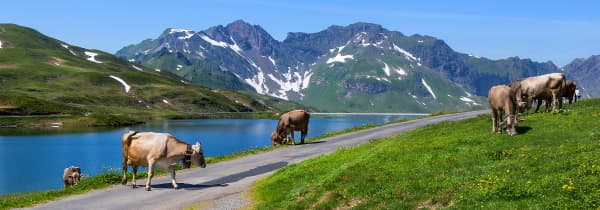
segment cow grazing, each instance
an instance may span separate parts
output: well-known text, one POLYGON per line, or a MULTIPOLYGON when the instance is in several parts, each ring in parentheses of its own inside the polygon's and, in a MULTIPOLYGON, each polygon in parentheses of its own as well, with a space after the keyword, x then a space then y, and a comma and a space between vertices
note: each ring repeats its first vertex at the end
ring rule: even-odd
MULTIPOLYGON (((532 104, 535 99, 541 99, 552 98, 552 111, 557 111, 562 105, 561 92, 564 87, 565 83, 565 75, 562 73, 550 73, 552 74, 547 74, 533 77, 529 77, 524 79, 516 81, 510 84, 511 89, 515 92, 517 102, 520 107, 523 102, 525 104, 525 108, 527 112, 531 107, 532 104)), ((536 110, 540 108, 538 103, 538 107, 536 110)))
POLYGON ((66 188, 71 186, 76 185, 80 182, 82 177, 83 177, 83 174, 81 174, 81 169, 78 167, 74 166, 70 166, 70 167, 65 168, 63 174, 63 182, 65 190, 66 188))
POLYGON ((577 83, 571 80, 566 80, 564 87, 561 93, 562 97, 567 98, 569 104, 572 104, 574 100, 575 103, 577 100, 575 92, 577 88, 577 83))
POLYGON ((507 129, 508 134, 512 136, 517 134, 516 129, 517 120, 515 116, 516 112, 516 107, 517 105, 515 95, 511 88, 505 85, 499 85, 492 87, 489 91, 488 96, 488 100, 489 106, 492 111, 492 132, 502 132, 502 124, 506 123, 507 129))
POLYGON ((179 189, 175 179, 175 173, 174 166, 177 162, 182 161, 184 166, 189 168, 190 162, 203 168, 207 167, 206 166, 202 149, 199 142, 193 145, 191 145, 178 139, 171 135, 166 133, 140 132, 131 131, 123 135, 122 139, 123 153, 123 160, 122 164, 123 170, 122 184, 124 185, 128 182, 126 174, 128 166, 132 166, 133 174, 132 183, 132 187, 136 189, 136 174, 139 166, 148 167, 148 177, 146 183, 146 190, 151 191, 151 180, 154 174, 154 166, 157 165, 164 168, 168 168, 171 176, 171 181, 174 188, 179 189))
POLYGON ((271 136, 272 144, 275 145, 283 143, 284 140, 287 139, 289 134, 291 134, 291 140, 294 144, 294 131, 301 131, 301 144, 303 144, 308 131, 308 126, 310 117, 310 113, 304 110, 294 110, 287 113, 283 114, 280 118, 278 122, 277 128, 273 131, 271 136))

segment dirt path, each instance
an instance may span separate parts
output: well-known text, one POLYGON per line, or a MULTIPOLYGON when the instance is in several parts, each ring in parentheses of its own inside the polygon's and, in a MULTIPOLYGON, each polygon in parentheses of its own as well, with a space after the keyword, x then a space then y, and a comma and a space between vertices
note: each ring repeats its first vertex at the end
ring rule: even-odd
MULTIPOLYGON (((297 163, 315 156, 332 152, 339 148, 354 146, 372 140, 394 135, 419 127, 444 121, 468 119, 483 114, 490 113, 486 110, 438 116, 388 125, 329 138, 308 144, 285 147, 271 151, 209 165, 203 169, 193 169, 177 172, 177 179, 181 189, 172 189, 169 176, 157 177, 153 179, 152 191, 148 192, 142 187, 133 189, 129 186, 116 185, 106 189, 96 190, 85 194, 72 196, 34 207, 33 209, 181 209, 187 207, 193 207, 213 209, 237 209, 246 206, 249 202, 244 193, 259 178, 270 174, 274 171, 289 164, 297 163)), ((146 179, 138 180, 138 185, 143 185, 146 179)))

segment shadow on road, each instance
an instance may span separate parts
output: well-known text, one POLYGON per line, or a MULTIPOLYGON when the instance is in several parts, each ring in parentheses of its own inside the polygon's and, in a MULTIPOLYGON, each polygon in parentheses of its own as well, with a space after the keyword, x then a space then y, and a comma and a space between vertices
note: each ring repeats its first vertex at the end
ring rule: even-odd
MULTIPOLYGON (((209 181, 203 183, 197 184, 178 183, 180 189, 191 190, 200 190, 205 188, 218 187, 223 187, 228 186, 228 182, 229 183, 235 182, 243 179, 247 177, 258 175, 272 171, 276 170, 289 164, 286 162, 277 162, 275 163, 269 164, 257 167, 253 169, 246 171, 230 175, 209 181)), ((171 183, 161 183, 163 184, 152 185, 152 188, 172 188, 171 183)))

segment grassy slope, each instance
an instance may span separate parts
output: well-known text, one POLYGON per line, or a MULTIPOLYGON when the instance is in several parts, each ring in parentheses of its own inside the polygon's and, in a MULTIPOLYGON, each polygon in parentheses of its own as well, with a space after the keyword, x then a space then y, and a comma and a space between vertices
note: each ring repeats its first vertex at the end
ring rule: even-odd
POLYGON ((491 209, 540 209, 563 208, 572 209, 599 208, 600 201, 600 161, 597 157, 600 150, 600 100, 594 99, 566 106, 566 111, 559 114, 541 113, 528 116, 518 126, 519 135, 513 137, 491 133, 490 116, 484 116, 460 122, 448 122, 429 126, 392 137, 368 143, 357 147, 341 149, 332 154, 319 157, 283 168, 272 176, 258 182, 252 190, 259 209, 303 209, 310 208, 329 209, 337 207, 354 207, 358 209, 407 209, 448 207, 458 209, 486 208, 491 209))
MULTIPOLYGON (((0 53, 0 116, 13 116, 9 117, 0 117, 0 126, 16 127, 47 127, 52 123, 62 122, 65 127, 74 126, 116 126, 154 119, 173 118, 205 117, 206 113, 221 112, 273 112, 279 110, 268 104, 274 101, 231 91, 219 91, 184 83, 173 74, 146 69, 142 72, 135 69, 132 64, 100 51, 89 50, 73 46, 68 49, 62 46, 63 42, 48 37, 32 29, 10 24, 0 24, 0 39, 4 43, 0 53), (119 76, 131 86, 131 91, 127 94, 120 83, 108 76, 111 75, 119 76), (104 63, 95 63, 87 60, 86 50, 98 53, 97 59, 104 63), (51 118, 45 117, 32 117, 40 115, 58 115, 51 118), (16 118, 15 116, 28 116, 24 118, 16 118)), ((297 107, 297 104, 275 101, 277 106, 284 103, 289 107, 297 107)))

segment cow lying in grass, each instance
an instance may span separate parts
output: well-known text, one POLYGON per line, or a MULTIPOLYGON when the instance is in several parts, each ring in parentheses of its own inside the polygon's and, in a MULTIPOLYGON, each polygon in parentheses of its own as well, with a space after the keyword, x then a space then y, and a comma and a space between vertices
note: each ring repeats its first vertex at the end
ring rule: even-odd
POLYGON ((179 189, 175 179, 175 172, 174 165, 180 161, 184 161, 184 167, 189 168, 190 165, 188 161, 205 169, 206 165, 201 145, 198 141, 193 145, 187 143, 180 140, 169 134, 165 133, 140 132, 131 131, 123 135, 122 139, 123 153, 123 160, 122 164, 123 170, 122 184, 124 185, 128 182, 126 174, 128 166, 132 166, 133 171, 132 186, 134 189, 136 186, 136 174, 139 166, 148 167, 148 176, 146 184, 146 190, 151 191, 151 180, 154 174, 154 166, 158 165, 169 170, 171 177, 171 181, 174 188, 179 189))

